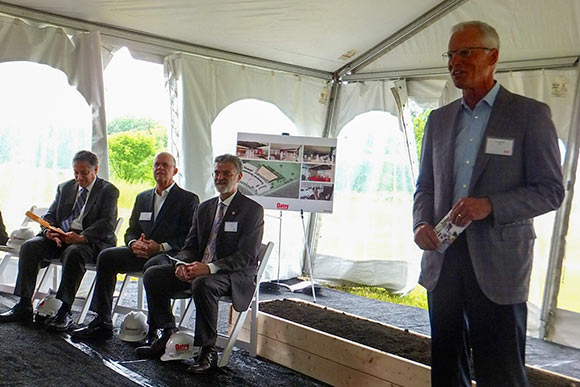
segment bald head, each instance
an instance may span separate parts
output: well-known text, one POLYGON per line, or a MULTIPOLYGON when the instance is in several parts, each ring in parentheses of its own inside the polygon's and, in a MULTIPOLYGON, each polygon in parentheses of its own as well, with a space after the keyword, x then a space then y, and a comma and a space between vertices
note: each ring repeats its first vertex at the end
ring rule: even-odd
POLYGON ((153 170, 154 178, 156 182, 156 189, 159 193, 169 187, 174 182, 173 177, 177 174, 178 170, 176 166, 176 161, 174 157, 170 153, 166 152, 159 152, 155 157, 153 166, 153 170))

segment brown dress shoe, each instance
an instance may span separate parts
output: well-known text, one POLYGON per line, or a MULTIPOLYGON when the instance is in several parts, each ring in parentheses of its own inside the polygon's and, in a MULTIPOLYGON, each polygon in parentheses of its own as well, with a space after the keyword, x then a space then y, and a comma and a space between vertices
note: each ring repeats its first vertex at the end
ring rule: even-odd
POLYGON ((211 372, 217 370, 218 359, 218 355, 217 351, 213 345, 208 347, 203 347, 200 355, 196 360, 194 364, 189 367, 187 371, 194 374, 203 374, 211 372))

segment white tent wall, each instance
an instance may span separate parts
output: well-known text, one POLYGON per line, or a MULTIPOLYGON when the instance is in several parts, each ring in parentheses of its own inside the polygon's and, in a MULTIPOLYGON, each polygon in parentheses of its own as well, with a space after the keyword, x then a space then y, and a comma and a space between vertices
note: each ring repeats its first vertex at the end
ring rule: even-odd
MULTIPOLYGON (((183 186, 197 193, 202 200, 215 196, 212 176, 213 164, 212 135, 211 127, 218 114, 231 103, 244 99, 257 99, 274 104, 295 123, 299 136, 322 136, 327 106, 325 99, 320 97, 327 92, 327 81, 319 79, 248 66, 217 60, 177 53, 166 58, 165 63, 166 75, 171 86, 170 95, 177 95, 172 100, 172 109, 176 114, 169 141, 173 153, 177 156, 179 166, 182 172, 183 186)), ((280 278, 291 278, 302 274, 302 254, 303 238, 301 221, 295 213, 289 213, 283 217, 282 223, 266 218, 265 238, 279 244, 278 235, 278 227, 282 226, 284 230, 281 243, 284 248, 280 255, 280 278)), ((265 274, 268 279, 277 277, 278 260, 273 258, 265 274)), ((235 148, 230 151, 235 154, 235 148)))
POLYGON ((0 61, 29 61, 48 65, 64 72, 71 86, 75 87, 86 100, 92 111, 92 149, 97 155, 100 161, 99 176, 107 178, 109 173, 104 98, 103 76, 101 56, 100 32, 80 32, 69 35, 61 28, 49 26, 42 27, 31 25, 23 20, 0 16, 0 61))

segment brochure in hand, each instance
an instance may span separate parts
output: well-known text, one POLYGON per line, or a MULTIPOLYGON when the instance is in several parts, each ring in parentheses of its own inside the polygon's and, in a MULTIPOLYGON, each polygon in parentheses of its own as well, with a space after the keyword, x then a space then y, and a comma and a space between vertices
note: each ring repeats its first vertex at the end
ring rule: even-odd
POLYGON ((25 215, 32 220, 38 223, 44 227, 51 230, 52 231, 65 236, 65 232, 59 228, 51 225, 45 220, 39 217, 30 211, 26 211, 25 215))
POLYGON ((440 244, 437 249, 438 252, 443 253, 457 238, 465 229, 471 222, 464 226, 460 226, 456 225, 451 222, 450 217, 451 211, 449 211, 443 218, 435 227, 434 230, 440 240, 440 244))

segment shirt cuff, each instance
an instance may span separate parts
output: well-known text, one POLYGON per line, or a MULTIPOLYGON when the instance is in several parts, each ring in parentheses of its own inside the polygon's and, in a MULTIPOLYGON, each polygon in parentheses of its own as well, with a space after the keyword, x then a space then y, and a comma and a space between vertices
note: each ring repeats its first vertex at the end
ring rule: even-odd
POLYGON ((168 243, 166 242, 164 242, 160 244, 162 246, 161 249, 162 252, 168 252, 172 250, 172 246, 168 243))
POLYGON ((128 248, 129 247, 131 247, 131 244, 135 242, 136 240, 137 239, 133 239, 131 240, 127 243, 128 248))
POLYGON ((215 264, 213 263, 209 263, 208 266, 210 270, 210 273, 213 274, 217 273, 219 271, 219 267, 215 264))

